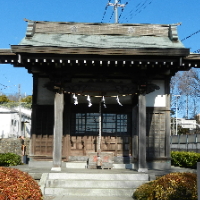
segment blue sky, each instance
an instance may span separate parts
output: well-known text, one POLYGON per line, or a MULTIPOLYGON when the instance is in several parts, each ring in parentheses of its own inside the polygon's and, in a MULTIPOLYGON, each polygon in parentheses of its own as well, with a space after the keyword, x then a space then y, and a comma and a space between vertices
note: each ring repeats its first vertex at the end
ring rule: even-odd
MULTIPOLYGON (((22 19, 26 18, 31 20, 42 21, 84 22, 102 22, 102 20, 106 5, 108 0, 60 0, 1 0, 0 25, 0 49, 8 48, 12 45, 18 44, 25 35, 27 23, 22 19)), ((119 21, 119 23, 141 23, 164 24, 173 24, 181 22, 182 24, 178 27, 179 39, 181 40, 194 33, 200 30, 200 0, 121 0, 121 3, 128 3, 123 12, 119 21)), ((21 87, 21 92, 31 96, 32 92, 32 75, 22 68, 15 68, 10 65, 4 65, 0 64, 0 93, 9 94, 18 93, 19 84, 21 87)), ((183 41, 183 44, 193 52, 200 49, 200 32, 183 41)), ((114 15, 111 19, 113 7, 108 7, 104 18, 103 23, 114 23, 114 15)), ((119 16, 121 12, 121 9, 119 9, 119 16)), ((114 4, 114 0, 110 1, 114 4)))

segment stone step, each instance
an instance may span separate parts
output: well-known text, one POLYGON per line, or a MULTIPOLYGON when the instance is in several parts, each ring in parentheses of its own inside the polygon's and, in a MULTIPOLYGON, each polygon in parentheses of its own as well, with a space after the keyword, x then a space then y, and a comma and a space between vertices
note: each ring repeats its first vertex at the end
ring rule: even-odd
POLYGON ((120 180, 116 181, 105 180, 107 181, 101 180, 102 181, 98 180, 47 180, 46 183, 45 187, 48 188, 77 188, 75 187, 82 188, 121 188, 119 189, 126 188, 136 188, 143 184, 149 182, 147 181, 128 181, 120 180))
POLYGON ((142 173, 132 174, 113 174, 103 173, 105 174, 99 173, 89 173, 91 174, 85 173, 49 173, 48 175, 48 179, 52 179, 69 180, 126 180, 145 181, 149 181, 149 175, 147 174, 142 173))
POLYGON ((86 168, 85 173, 61 173, 57 172, 53 173, 47 173, 43 174, 40 182, 41 184, 41 189, 44 195, 49 196, 56 196, 60 194, 67 196, 101 196, 108 197, 106 196, 123 197, 131 197, 136 188, 145 183, 149 182, 149 175, 142 173, 128 173, 128 171, 125 173, 116 173, 119 171, 109 170, 105 171, 103 170, 99 170, 99 173, 92 172, 92 170, 87 170, 86 168))
POLYGON ((104 196, 102 199, 102 196, 75 196, 63 195, 59 194, 61 195, 51 196, 53 195, 49 196, 44 196, 44 200, 103 200, 101 199, 106 200, 133 200, 133 198, 132 197, 128 197, 122 196, 124 197, 108 196, 104 196))
POLYGON ((45 188, 44 194, 46 195, 50 195, 55 196, 59 194, 65 195, 68 196, 108 196, 125 197, 130 197, 132 196, 135 189, 131 188, 132 189, 118 189, 120 188, 115 189, 107 188, 108 189, 103 188, 105 189, 98 188, 94 189, 88 188, 45 188))
MULTIPOLYGON (((77 162, 79 161, 75 162, 76 161, 72 162, 66 162, 66 168, 69 169, 83 169, 87 168, 87 162, 79 162, 81 161, 77 162)), ((135 165, 134 167, 134 164, 119 164, 113 163, 113 169, 134 169, 135 165)))

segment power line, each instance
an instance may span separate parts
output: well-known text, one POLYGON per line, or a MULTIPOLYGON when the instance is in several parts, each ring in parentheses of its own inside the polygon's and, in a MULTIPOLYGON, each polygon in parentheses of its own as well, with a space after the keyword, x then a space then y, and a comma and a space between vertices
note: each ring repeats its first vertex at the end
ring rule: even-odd
POLYGON ((200 49, 197 50, 192 53, 200 53, 200 49))
POLYGON ((104 17, 105 17, 108 6, 108 4, 109 4, 111 0, 109 0, 107 5, 106 5, 104 13, 102 18, 101 23, 103 23, 104 17))
MULTIPOLYGON (((121 11, 121 14, 119 15, 118 22, 120 20, 122 13, 123 15, 124 8, 124 6, 121 11)), ((127 1, 125 4, 125 7, 128 3, 127 1)))
MULTIPOLYGON (((0 85, 4 87, 5 90, 8 86, 5 85, 0 83, 0 85)), ((2 90, 2 89, 1 88, 1 90, 2 90)))
MULTIPOLYGON (((1 92, 3 90, 9 89, 14 87, 13 86, 17 87, 15 86, 17 85, 8 84, 10 85, 8 85, 4 83, 3 84, 1 80, 0 87, 1 92)), ((4 79, 6 79, 7 82, 11 83, 11 81, 4 75, 6 74, 0 74, 2 75, 4 79)))
POLYGON ((129 13, 129 14, 125 16, 122 20, 125 20, 127 22, 134 17, 139 14, 151 4, 153 0, 146 0, 142 2, 141 2, 136 5, 135 9, 132 9, 129 13), (148 2, 149 1, 151 2, 148 2))
POLYGON ((112 11, 112 13, 110 17, 109 22, 109 24, 114 14, 114 11, 112 11))
POLYGON ((200 33, 200 30, 199 30, 195 32, 181 40, 181 42, 186 40, 191 37, 199 33, 200 33))

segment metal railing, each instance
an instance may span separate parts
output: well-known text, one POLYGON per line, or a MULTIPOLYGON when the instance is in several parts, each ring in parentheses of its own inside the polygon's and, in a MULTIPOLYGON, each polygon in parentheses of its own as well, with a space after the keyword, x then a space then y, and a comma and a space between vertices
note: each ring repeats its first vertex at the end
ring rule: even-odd
POLYGON ((170 136, 170 146, 172 151, 191 151, 200 152, 200 134, 194 134, 190 135, 174 135, 170 136))

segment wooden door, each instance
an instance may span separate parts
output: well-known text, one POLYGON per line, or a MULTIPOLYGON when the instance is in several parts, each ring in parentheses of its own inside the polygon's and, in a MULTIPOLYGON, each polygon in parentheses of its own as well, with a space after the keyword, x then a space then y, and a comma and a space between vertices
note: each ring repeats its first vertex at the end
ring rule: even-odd
MULTIPOLYGON (((113 152, 115 156, 127 156, 131 154, 131 147, 132 145, 130 135, 131 135, 130 128, 130 118, 128 114, 108 113, 102 113, 102 126, 101 149, 102 152, 113 152)), ((72 123, 70 139, 70 156, 85 156, 89 154, 87 153, 93 152, 97 152, 97 147, 99 131, 99 123, 98 119, 99 113, 75 113, 72 119, 73 123, 72 123)))
MULTIPOLYGON (((104 152, 113 152, 115 156, 127 156, 131 155, 131 145, 132 147, 131 138, 128 136, 121 137, 119 136, 102 136, 101 143, 101 151, 104 152)), ((71 151, 71 156, 85 156, 89 154, 87 153, 93 152, 97 152, 97 144, 98 136, 72 136, 70 137, 71 151)))

